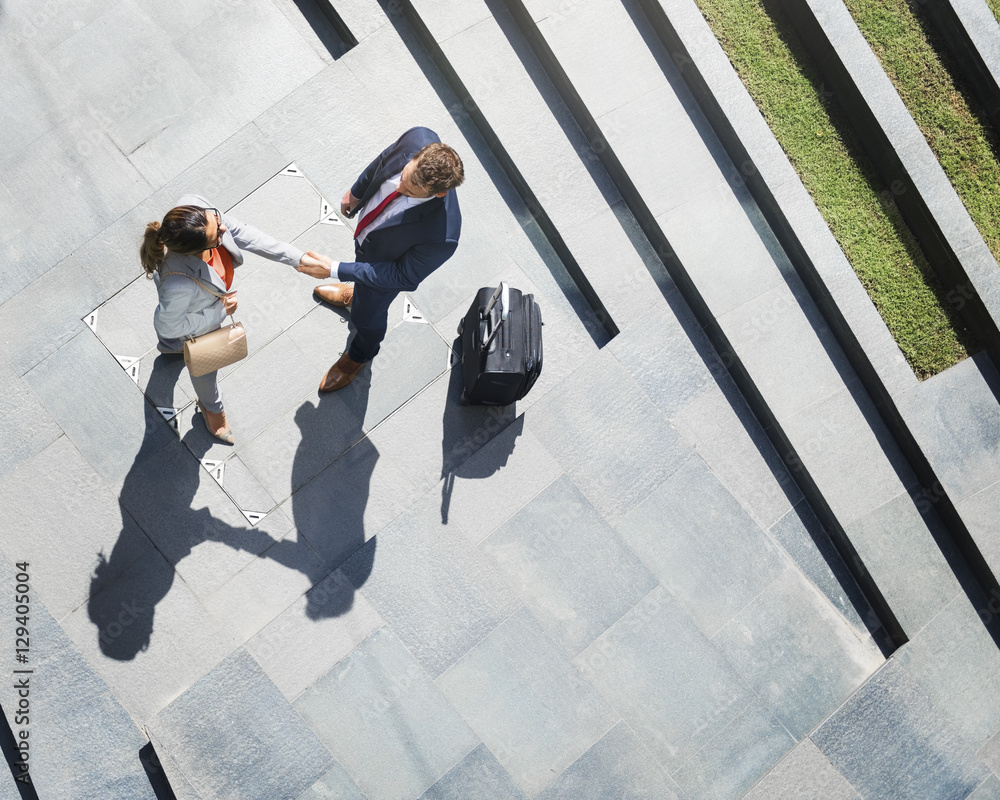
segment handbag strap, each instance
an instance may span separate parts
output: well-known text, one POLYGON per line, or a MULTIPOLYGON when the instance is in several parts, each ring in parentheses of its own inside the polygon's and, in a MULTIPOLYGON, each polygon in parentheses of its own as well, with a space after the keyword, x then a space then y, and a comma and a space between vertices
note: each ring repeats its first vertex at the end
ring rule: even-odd
POLYGON ((176 275, 188 278, 198 284, 211 294, 222 300, 224 300, 226 296, 215 291, 203 282, 191 275, 186 273, 174 272, 162 274, 162 277, 166 277, 172 275, 176 275))

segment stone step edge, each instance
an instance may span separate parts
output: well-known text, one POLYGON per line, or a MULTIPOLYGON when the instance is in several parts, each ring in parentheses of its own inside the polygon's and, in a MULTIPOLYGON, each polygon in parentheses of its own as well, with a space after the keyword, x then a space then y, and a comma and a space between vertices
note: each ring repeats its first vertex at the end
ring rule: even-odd
POLYGON ((934 507, 977 581, 984 598, 1000 596, 1000 584, 921 447, 896 402, 901 392, 917 382, 840 247, 714 36, 693 0, 637 0, 732 161, 748 168, 740 170, 744 181, 876 407, 887 428, 919 482, 924 496, 917 501, 934 507))
POLYGON ((463 111, 467 114, 545 238, 565 268, 567 273, 592 310, 594 320, 605 329, 610 339, 620 333, 620 327, 614 320, 539 200, 450 62, 424 21, 409 0, 392 0, 394 7, 400 10, 419 42, 457 99, 463 111))
POLYGON ((813 53, 825 83, 837 94, 854 130, 885 185, 891 188, 892 199, 940 280, 948 298, 996 365, 1000 365, 1000 269, 967 211, 899 95, 841 0, 791 0, 784 6, 798 34, 813 53))
POLYGON ((808 503, 830 537, 832 543, 882 625, 882 631, 871 632, 884 653, 888 655, 908 640, 900 622, 790 440, 716 320, 697 287, 675 255, 665 235, 610 144, 533 20, 522 0, 507 0, 505 4, 538 60, 589 140, 597 145, 594 149, 625 202, 711 343, 722 363, 808 503))

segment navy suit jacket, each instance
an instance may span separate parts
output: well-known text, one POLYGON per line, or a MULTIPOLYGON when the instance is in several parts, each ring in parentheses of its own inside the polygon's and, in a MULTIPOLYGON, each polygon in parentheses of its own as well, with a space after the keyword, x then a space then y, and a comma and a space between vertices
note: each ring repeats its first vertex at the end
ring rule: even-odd
MULTIPOLYGON (((360 245, 356 243, 356 262, 340 262, 338 273, 341 281, 351 281, 383 292, 414 291, 420 282, 445 262, 457 249, 461 226, 461 216, 456 191, 448 191, 443 198, 436 197, 406 211, 389 225, 370 231, 360 245)), ((440 141, 438 135, 426 127, 416 127, 407 131, 371 163, 351 188, 351 194, 360 201, 355 207, 355 213, 375 194, 384 181, 400 173, 407 162, 427 144, 440 141)))

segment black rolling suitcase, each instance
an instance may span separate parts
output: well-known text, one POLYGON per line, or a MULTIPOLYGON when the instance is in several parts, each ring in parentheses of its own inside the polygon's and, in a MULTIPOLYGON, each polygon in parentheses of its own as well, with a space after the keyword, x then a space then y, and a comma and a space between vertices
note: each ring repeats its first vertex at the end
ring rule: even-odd
POLYGON ((535 383, 542 368, 541 313, 531 294, 526 295, 502 282, 498 288, 482 287, 458 328, 463 354, 463 401, 475 404, 508 405, 524 397, 535 383))

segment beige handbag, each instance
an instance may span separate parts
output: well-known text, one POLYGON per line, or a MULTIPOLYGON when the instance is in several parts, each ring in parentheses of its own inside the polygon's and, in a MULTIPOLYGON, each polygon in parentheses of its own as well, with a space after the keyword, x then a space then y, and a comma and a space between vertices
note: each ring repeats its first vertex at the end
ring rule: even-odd
MULTIPOLYGON (((184 346, 184 358, 186 366, 193 377, 199 377, 246 358, 249 353, 244 326, 234 320, 233 324, 224 326, 218 329, 185 341, 184 346)), ((191 279, 207 291, 221 299, 225 297, 207 286, 201 281, 186 273, 172 272, 161 276, 178 275, 191 279)))

